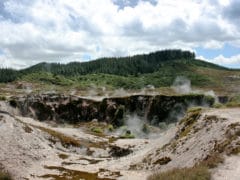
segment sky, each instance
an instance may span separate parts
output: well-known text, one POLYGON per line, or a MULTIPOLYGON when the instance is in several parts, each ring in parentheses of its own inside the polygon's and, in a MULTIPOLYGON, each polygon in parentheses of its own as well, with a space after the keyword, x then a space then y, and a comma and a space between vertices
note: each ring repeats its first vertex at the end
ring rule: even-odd
POLYGON ((54 62, 67 63, 73 61, 87 61, 103 57, 116 57, 147 53, 159 50, 168 49, 180 49, 192 51, 196 53, 197 58, 232 68, 240 68, 240 0, 127 0, 0 0, 0 67, 23 68, 42 62, 54 62))

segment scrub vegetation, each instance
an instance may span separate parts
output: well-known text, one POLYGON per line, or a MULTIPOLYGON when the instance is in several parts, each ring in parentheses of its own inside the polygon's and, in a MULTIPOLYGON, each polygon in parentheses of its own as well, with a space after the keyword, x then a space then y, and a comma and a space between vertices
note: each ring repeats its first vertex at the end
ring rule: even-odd
POLYGON ((228 69, 211 63, 195 59, 195 54, 188 51, 174 50, 164 50, 146 54, 128 57, 114 58, 103 58, 88 62, 78 63, 80 62, 73 62, 68 64, 50 63, 41 63, 19 71, 11 69, 0 69, 0 82, 25 82, 34 83, 47 86, 48 85, 62 87, 68 87, 84 89, 93 87, 105 87, 111 89, 119 88, 130 89, 140 89, 151 85, 156 88, 165 87, 170 87, 177 76, 183 76, 189 79, 194 87, 209 88, 215 89, 219 91, 223 91, 233 83, 236 85, 236 83, 240 84, 240 71, 228 69))

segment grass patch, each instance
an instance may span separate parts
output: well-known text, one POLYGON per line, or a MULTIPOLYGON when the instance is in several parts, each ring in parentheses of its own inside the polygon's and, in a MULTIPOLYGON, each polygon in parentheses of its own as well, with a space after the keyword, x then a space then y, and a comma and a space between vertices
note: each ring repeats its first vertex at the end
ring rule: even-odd
POLYGON ((183 126, 180 130, 179 135, 180 138, 184 137, 191 131, 194 124, 200 117, 201 115, 202 108, 196 107, 198 108, 193 108, 189 109, 187 114, 179 123, 180 125, 184 125, 183 126))
POLYGON ((81 145, 80 141, 73 138, 69 136, 67 136, 54 130, 39 126, 34 126, 37 128, 47 133, 53 137, 53 138, 49 138, 51 139, 48 139, 54 143, 58 142, 54 138, 55 138, 57 138, 61 143, 64 147, 74 146, 76 147, 80 147, 81 145))
POLYGON ((232 101, 233 102, 228 102, 226 105, 226 107, 240 107, 240 102, 236 102, 232 101))
POLYGON ((123 139, 134 139, 136 137, 132 134, 123 134, 125 135, 121 135, 120 138, 123 139))
POLYGON ((69 157, 69 155, 65 154, 58 154, 58 157, 64 160, 64 159, 68 159, 69 157))
POLYGON ((235 95, 235 97, 234 95, 226 105, 228 107, 240 107, 240 95, 235 95))
POLYGON ((96 143, 88 141, 83 139, 79 140, 74 138, 70 136, 66 136, 66 135, 51 129, 39 126, 32 126, 39 129, 45 132, 52 136, 48 140, 55 144, 58 141, 60 141, 63 147, 67 148, 71 146, 76 147, 87 147, 87 148, 91 147, 104 149, 106 148, 106 144, 104 142, 100 142, 96 143))
POLYGON ((193 107, 188 108, 187 113, 198 113, 204 108, 197 106, 193 107))
MULTIPOLYGON (((87 140, 82 139, 80 140, 74 138, 70 136, 66 136, 65 134, 58 132, 49 128, 43 127, 41 126, 31 125, 31 127, 36 128, 50 135, 50 136, 48 140, 55 144, 56 142, 60 141, 63 147, 68 148, 69 146, 80 147, 84 147, 82 146, 89 148, 91 147, 105 149, 106 147, 106 143, 104 142, 96 142, 98 143, 91 142, 87 140)), ((17 117, 15 120, 21 123, 26 126, 27 124, 19 119, 17 117)))
POLYGON ((92 126, 91 131, 98 134, 102 134, 103 133, 103 129, 99 127, 93 127, 92 126))
POLYGON ((211 179, 211 175, 207 167, 203 166, 197 166, 195 167, 189 168, 175 169, 160 173, 155 173, 147 178, 149 179, 147 180, 209 180, 211 179))
POLYGON ((192 107, 194 108, 189 108, 187 112, 187 115, 178 123, 180 124, 189 125, 196 121, 196 119, 198 119, 200 117, 202 109, 201 107, 192 107))
POLYGON ((114 129, 113 125, 109 124, 107 127, 107 128, 109 132, 113 132, 114 130, 114 129))
POLYGON ((12 178, 10 174, 6 172, 0 171, 0 180, 12 180, 12 178))
POLYGON ((125 133, 125 134, 120 135, 119 138, 124 139, 132 139, 136 137, 130 132, 132 131, 127 130, 125 133))
POLYGON ((223 108, 227 107, 226 106, 220 103, 215 103, 213 106, 213 108, 217 108, 218 109, 223 108))
POLYGON ((48 174, 41 176, 38 177, 42 179, 47 179, 64 180, 68 179, 77 180, 81 179, 94 180, 114 180, 111 178, 100 178, 98 175, 99 173, 107 171, 108 174, 111 173, 110 175, 117 177, 119 177, 121 176, 120 172, 110 172, 106 170, 100 169, 99 172, 92 173, 88 172, 73 170, 62 167, 52 166, 44 166, 45 169, 58 171, 61 173, 59 174, 48 174))

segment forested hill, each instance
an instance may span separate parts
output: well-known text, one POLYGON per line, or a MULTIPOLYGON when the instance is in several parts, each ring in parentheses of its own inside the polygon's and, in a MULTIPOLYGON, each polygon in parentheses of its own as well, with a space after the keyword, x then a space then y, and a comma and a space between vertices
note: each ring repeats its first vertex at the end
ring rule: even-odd
POLYGON ((166 61, 177 59, 195 59, 195 54, 188 51, 174 50, 163 50, 165 51, 160 51, 152 53, 145 55, 138 55, 127 57, 123 57, 115 58, 117 57, 109 58, 102 58, 97 60, 86 62, 81 63, 77 62, 70 63, 66 65, 41 63, 24 70, 24 72, 49 71, 53 73, 70 76, 77 75, 82 75, 94 73, 102 73, 120 75, 133 75, 137 74, 150 73, 155 71, 159 69, 160 64, 166 61))
POLYGON ((164 64, 171 62, 175 60, 182 60, 186 63, 195 64, 193 65, 204 67, 209 67, 215 69, 227 69, 213 64, 198 60, 195 60, 195 54, 191 52, 187 51, 177 50, 163 50, 147 54, 131 56, 127 57, 121 57, 103 58, 92 61, 86 62, 74 62, 66 64, 52 63, 41 63, 22 70, 18 71, 11 69, 0 69, 0 82, 11 82, 24 75, 39 72, 47 72, 51 73, 55 75, 72 76, 84 75, 89 74, 96 74, 100 73, 105 74, 110 74, 123 76, 130 75, 137 76, 141 74, 152 73, 157 71, 163 68, 164 64))

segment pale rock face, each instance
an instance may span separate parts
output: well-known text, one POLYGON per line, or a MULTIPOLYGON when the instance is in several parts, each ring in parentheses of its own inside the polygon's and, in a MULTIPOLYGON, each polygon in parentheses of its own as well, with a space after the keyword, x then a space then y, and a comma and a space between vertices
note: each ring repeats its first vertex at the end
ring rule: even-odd
MULTIPOLYGON (((216 142, 220 143, 226 139, 226 132, 230 133, 229 128, 234 124, 240 124, 240 108, 218 109, 203 109, 198 117, 187 133, 183 136, 181 133, 186 130, 187 125, 178 123, 168 128, 164 131, 157 131, 157 135, 152 138, 143 138, 110 140, 114 134, 98 135, 88 131, 86 126, 76 126, 68 124, 56 124, 45 122, 40 122, 31 118, 19 116, 19 112, 15 109, 10 107, 6 103, 0 102, 0 163, 17 179, 29 178, 30 179, 41 179, 42 176, 53 175, 60 175, 63 173, 75 173, 80 179, 80 175, 88 173, 92 175, 96 174, 100 177, 113 178, 123 180, 146 179, 148 175, 157 170, 164 171, 174 168, 190 167, 202 160, 212 151, 216 142), (124 156, 115 158, 111 156, 109 152, 113 146, 117 146, 116 150, 127 149, 131 149, 130 153, 124 156), (67 145, 62 142, 64 140, 70 142, 71 145, 67 145), (58 139, 61 135, 62 141, 58 139)), ((239 176, 240 169, 239 156, 225 156, 225 162, 211 171, 214 180, 230 179, 237 180, 239 176)), ((93 124, 101 124, 95 120, 93 124)))

